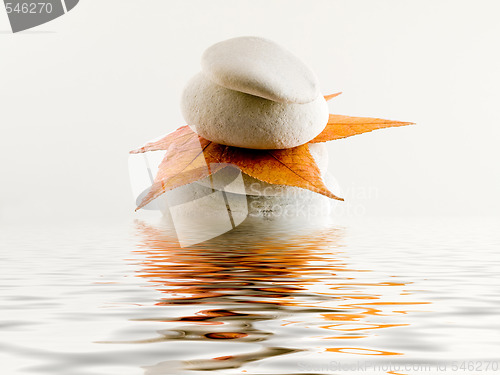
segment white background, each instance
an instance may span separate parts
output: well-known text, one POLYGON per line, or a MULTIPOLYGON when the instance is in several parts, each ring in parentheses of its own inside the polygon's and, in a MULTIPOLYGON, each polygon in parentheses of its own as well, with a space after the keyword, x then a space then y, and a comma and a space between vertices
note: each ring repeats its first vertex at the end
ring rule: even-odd
POLYGON ((179 99, 184 85, 199 69, 200 56, 205 48, 218 41, 241 35, 263 36, 282 44, 308 63, 317 72, 324 94, 343 91, 330 105, 331 112, 417 122, 417 126, 386 130, 330 143, 331 171, 338 179, 351 205, 362 207, 362 213, 370 216, 497 215, 500 210, 498 161, 500 133, 499 2, 495 0, 466 1, 448 0, 348 0, 343 1, 243 0, 140 0, 81 0, 79 5, 65 16, 27 32, 12 35, 5 10, 0 7, 0 222, 47 221, 134 216, 134 207, 128 181, 127 160, 129 150, 184 124, 179 108, 179 99))

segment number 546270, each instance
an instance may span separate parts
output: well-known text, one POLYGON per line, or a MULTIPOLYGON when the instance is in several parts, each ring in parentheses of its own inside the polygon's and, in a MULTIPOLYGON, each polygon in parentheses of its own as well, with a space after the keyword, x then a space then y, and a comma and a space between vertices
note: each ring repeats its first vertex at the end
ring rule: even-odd
POLYGON ((52 13, 53 7, 51 3, 37 2, 39 3, 33 2, 27 3, 18 3, 14 5, 13 3, 5 3, 6 9, 8 14, 14 13, 25 14, 48 13, 52 13))

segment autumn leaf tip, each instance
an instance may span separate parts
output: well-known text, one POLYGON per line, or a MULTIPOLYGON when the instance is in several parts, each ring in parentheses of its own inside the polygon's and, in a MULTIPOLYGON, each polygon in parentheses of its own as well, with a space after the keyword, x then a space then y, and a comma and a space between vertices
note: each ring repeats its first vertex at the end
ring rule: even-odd
POLYGON ((329 196, 329 197, 339 201, 345 201, 345 199, 341 197, 339 197, 333 194, 332 194, 330 195, 329 196))
POLYGON ((331 94, 329 95, 325 95, 324 98, 327 102, 328 101, 342 94, 342 92, 338 92, 338 93, 331 94))
POLYGON ((405 126, 409 126, 416 125, 416 123, 412 122, 400 122, 396 124, 395 127, 405 126))

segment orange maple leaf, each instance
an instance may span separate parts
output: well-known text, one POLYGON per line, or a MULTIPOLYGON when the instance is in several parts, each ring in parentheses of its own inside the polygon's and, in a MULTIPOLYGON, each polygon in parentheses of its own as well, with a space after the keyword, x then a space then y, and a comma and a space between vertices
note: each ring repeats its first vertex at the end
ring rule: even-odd
MULTIPOLYGON (((328 190, 323 181, 318 166, 310 153, 308 144, 288 149, 268 150, 247 149, 223 145, 204 139, 191 130, 188 126, 183 126, 158 141, 149 143, 138 149, 130 152, 134 154, 165 149, 166 153, 161 163, 156 177, 149 192, 143 199, 136 210, 140 209, 165 192, 202 179, 215 173, 229 164, 237 167, 244 173, 261 181, 272 184, 293 186, 307 189, 334 199, 343 200, 328 190)), ((383 128, 408 125, 413 123, 369 118, 344 116, 331 114, 324 131, 308 143, 315 143, 338 139, 364 133, 383 128)), ((341 93, 324 96, 327 101, 341 93)))
POLYGON ((131 151, 131 153, 141 153, 149 151, 163 150, 167 151, 159 167, 158 173, 149 192, 137 208, 138 210, 165 192, 196 181, 209 176, 229 164, 236 166, 244 173, 259 180, 272 184, 295 186, 310 190, 334 199, 344 200, 329 191, 324 184, 321 178, 321 174, 310 152, 307 144, 288 149, 272 150, 260 150, 246 149, 222 145, 207 140, 197 135, 188 126, 184 126, 156 142, 149 143, 137 150, 131 151))
POLYGON ((330 114, 328 122, 324 130, 319 135, 308 143, 316 143, 329 141, 348 137, 373 131, 374 130, 392 127, 396 127, 410 125, 413 123, 387 120, 375 118, 358 117, 354 117, 330 114))

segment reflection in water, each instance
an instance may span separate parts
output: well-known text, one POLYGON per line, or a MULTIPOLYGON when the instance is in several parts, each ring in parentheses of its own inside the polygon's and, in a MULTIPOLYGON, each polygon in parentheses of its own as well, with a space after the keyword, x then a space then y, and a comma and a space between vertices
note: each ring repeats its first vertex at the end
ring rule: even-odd
POLYGON ((196 247, 180 249, 167 230, 136 223, 131 237, 130 222, 89 222, 47 225, 38 222, 28 226, 8 227, 2 232, 2 245, 0 281, 0 344, 1 374, 82 375, 207 374, 196 369, 212 369, 219 374, 273 375, 310 374, 499 374, 500 290, 500 222, 496 219, 377 219, 347 221, 343 229, 326 225, 319 227, 279 224, 270 221, 244 227, 196 247), (379 365, 358 371, 358 363, 379 365), (339 363, 348 367, 346 371, 335 368, 339 363), (453 363, 463 368, 454 371, 453 363))
POLYGON ((136 275, 145 279, 162 294, 157 303, 168 316, 140 319, 168 323, 168 329, 157 331, 157 336, 142 340, 127 342, 135 344, 177 340, 200 341, 212 346, 219 342, 234 342, 230 353, 210 358, 199 358, 187 361, 166 361, 145 368, 147 375, 177 373, 181 370, 215 370, 241 367, 245 363, 288 354, 309 351, 322 352, 333 357, 342 353, 381 356, 400 356, 404 353, 384 343, 384 347, 377 347, 373 339, 387 330, 409 325, 410 321, 405 319, 413 306, 427 303, 409 301, 404 289, 405 284, 384 280, 366 282, 362 275, 372 271, 350 267, 348 255, 342 252, 343 230, 329 225, 313 228, 302 223, 262 221, 245 223, 234 230, 209 241, 181 249, 170 227, 155 228, 138 221, 136 226, 141 242, 137 251, 142 259, 136 275), (185 316, 170 316, 180 306, 193 305, 198 312, 185 316), (397 323, 391 322, 391 317, 399 316, 397 323))

